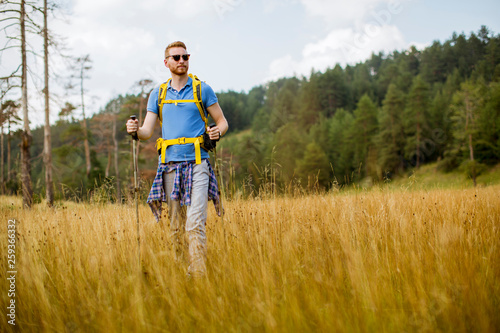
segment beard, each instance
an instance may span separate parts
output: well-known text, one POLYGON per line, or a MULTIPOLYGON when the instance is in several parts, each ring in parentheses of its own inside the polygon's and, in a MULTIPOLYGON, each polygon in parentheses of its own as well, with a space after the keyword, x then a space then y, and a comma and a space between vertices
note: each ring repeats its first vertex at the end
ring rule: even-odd
POLYGON ((186 65, 181 66, 177 65, 175 67, 170 69, 172 74, 179 75, 183 75, 187 74, 188 70, 188 66, 186 65))

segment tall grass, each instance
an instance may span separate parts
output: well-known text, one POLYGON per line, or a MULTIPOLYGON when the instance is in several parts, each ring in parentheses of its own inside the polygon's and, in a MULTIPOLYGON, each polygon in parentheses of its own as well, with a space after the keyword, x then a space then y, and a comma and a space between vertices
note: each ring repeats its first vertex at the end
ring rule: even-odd
MULTIPOLYGON (((189 331, 228 332, 264 331, 278 332, 455 331, 491 332, 500 331, 500 186, 475 189, 418 191, 396 190, 378 190, 284 198, 235 200, 225 203, 226 213, 223 223, 215 216, 213 208, 209 206, 208 233, 208 279, 190 280, 186 278, 187 262, 175 262, 166 221, 156 225, 147 205, 140 205, 142 266, 138 266, 135 211, 134 205, 101 205, 65 203, 53 209, 38 205, 28 211, 20 209, 21 200, 10 197, 0 197, 1 275, 6 273, 7 220, 14 217, 18 222, 17 259, 16 325, 24 331, 44 332, 184 332, 189 331)), ((2 289, 2 308, 6 310, 7 292, 2 289)), ((0 330, 9 329, 4 315, 0 330)))

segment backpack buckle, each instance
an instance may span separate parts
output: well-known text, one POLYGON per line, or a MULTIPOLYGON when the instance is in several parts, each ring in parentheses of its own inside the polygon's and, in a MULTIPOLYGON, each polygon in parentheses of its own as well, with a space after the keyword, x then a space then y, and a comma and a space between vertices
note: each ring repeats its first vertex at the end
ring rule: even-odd
POLYGON ((186 138, 184 137, 180 138, 178 138, 178 144, 185 144, 186 142, 186 138))

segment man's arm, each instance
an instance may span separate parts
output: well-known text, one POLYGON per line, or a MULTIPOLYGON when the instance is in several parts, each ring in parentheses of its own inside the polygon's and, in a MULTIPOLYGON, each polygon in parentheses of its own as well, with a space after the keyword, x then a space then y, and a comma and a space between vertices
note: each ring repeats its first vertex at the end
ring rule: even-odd
POLYGON ((147 140, 152 136, 156 124, 158 119, 158 115, 154 112, 148 111, 142 126, 138 128, 139 124, 137 118, 135 121, 130 119, 126 123, 127 128, 127 132, 130 133, 137 132, 138 138, 142 140, 147 140))
POLYGON ((228 131, 228 123, 219 104, 220 103, 215 103, 207 108, 207 110, 210 115, 215 122, 216 126, 210 128, 209 132, 210 139, 217 140, 228 131))

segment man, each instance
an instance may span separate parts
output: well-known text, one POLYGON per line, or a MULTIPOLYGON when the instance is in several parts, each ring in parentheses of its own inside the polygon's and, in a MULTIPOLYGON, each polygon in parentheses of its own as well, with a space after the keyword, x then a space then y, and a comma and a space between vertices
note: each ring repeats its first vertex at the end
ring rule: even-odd
POLYGON ((131 134, 136 132, 139 139, 146 140, 150 138, 159 119, 162 127, 162 138, 157 141, 157 147, 161 153, 158 170, 148 201, 158 222, 161 212, 161 201, 167 201, 171 232, 177 260, 183 257, 184 230, 187 232, 189 247, 189 263, 188 274, 192 276, 203 276, 206 272, 206 238, 205 229, 208 200, 218 200, 218 189, 215 176, 208 160, 208 152, 199 146, 208 145, 207 139, 201 139, 206 131, 211 140, 219 140, 228 129, 228 124, 218 103, 217 98, 211 87, 188 73, 190 56, 184 43, 179 41, 167 45, 164 63, 171 73, 171 78, 167 83, 154 88, 149 97, 146 116, 142 127, 138 127, 138 120, 127 120, 127 132, 131 134), (208 127, 205 120, 209 114, 215 122, 215 126, 208 127), (201 87, 202 104, 195 100, 201 87))

